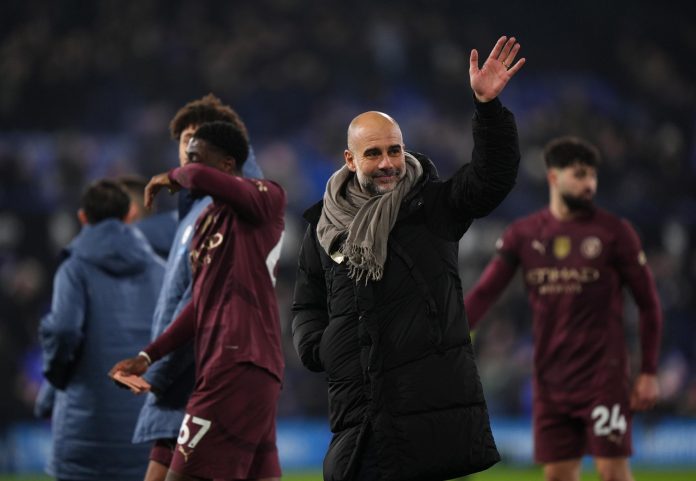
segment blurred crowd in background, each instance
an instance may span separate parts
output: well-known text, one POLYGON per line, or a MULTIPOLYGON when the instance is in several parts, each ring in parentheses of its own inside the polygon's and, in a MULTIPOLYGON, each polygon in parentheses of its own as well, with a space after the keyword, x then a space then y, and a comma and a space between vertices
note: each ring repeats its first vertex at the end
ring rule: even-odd
MULTIPOLYGON (((490 217, 476 222, 461 242, 460 268, 465 290, 470 287, 494 252, 495 240, 510 221, 546 205, 547 194, 541 150, 549 138, 572 133, 594 142, 603 153, 597 204, 628 218, 638 230, 657 282, 665 319, 659 374, 663 399, 651 416, 696 415, 696 68, 696 14, 693 7, 670 8, 667 2, 582 2, 582 6, 519 2, 514 5, 436 0, 402 2, 283 0, 186 2, 155 0, 133 2, 24 0, 3 2, 0 8, 0 373, 5 385, 0 401, 0 431, 11 423, 29 419, 40 376, 36 326, 49 307, 53 277, 61 250, 80 229, 75 215, 82 189, 95 178, 136 173, 147 177, 172 167, 177 163, 176 144, 168 137, 168 121, 183 103, 213 92, 235 108, 247 123, 257 159, 266 176, 281 183, 288 192, 287 230, 277 287, 285 336, 286 374, 280 416, 326 416, 324 377, 307 372, 299 363, 290 339, 291 303, 298 248, 305 226, 300 214, 321 197, 328 176, 341 165, 347 124, 364 110, 384 110, 400 122, 408 148, 429 155, 445 178, 470 158, 472 101, 468 78, 469 50, 476 47, 484 59, 500 34, 516 35, 529 62, 503 93, 502 102, 515 113, 521 140, 522 164, 516 189, 490 217)), ((531 319, 520 280, 513 284, 482 324, 474 342, 492 416, 530 414, 531 319)), ((627 301, 627 334, 637 363, 637 312, 627 301)), ((159 211, 174 208, 174 199, 162 198, 159 211)))

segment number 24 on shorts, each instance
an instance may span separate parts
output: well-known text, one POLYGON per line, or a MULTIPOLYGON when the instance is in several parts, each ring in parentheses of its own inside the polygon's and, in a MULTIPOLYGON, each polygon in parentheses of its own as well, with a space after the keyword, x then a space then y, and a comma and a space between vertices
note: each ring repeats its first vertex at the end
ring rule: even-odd
POLYGON ((611 409, 611 414, 608 407, 603 405, 599 405, 594 408, 590 417, 595 420, 594 427, 594 434, 597 436, 607 436, 613 431, 617 431, 623 434, 626 432, 627 426, 625 416, 620 413, 620 404, 614 404, 611 409))
POLYGON ((185 445, 188 441, 188 448, 195 448, 202 438, 210 428, 211 424, 211 421, 188 414, 186 414, 183 420, 177 441, 178 444, 185 445), (198 426, 199 428, 189 443, 189 439, 191 436, 191 429, 189 426, 189 421, 194 425, 198 426))

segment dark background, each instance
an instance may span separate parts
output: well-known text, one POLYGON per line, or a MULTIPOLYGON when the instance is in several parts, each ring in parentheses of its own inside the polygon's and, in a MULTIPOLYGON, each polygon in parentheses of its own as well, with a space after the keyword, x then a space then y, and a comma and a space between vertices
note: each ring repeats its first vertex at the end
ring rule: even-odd
MULTIPOLYGON (((49 309, 52 280, 59 251, 78 231, 75 213, 81 189, 92 179, 134 172, 149 176, 177 163, 176 144, 168 138, 168 121, 183 103, 213 92, 233 106, 247 122, 259 163, 268 177, 281 182, 289 193, 288 230, 278 287, 287 361, 286 381, 280 408, 281 416, 326 416, 323 376, 309 373, 300 366, 289 339, 290 307, 298 243, 304 227, 300 212, 321 197, 327 177, 341 165, 347 124, 364 110, 383 110, 399 120, 408 148, 429 154, 445 177, 470 157, 472 103, 468 77, 469 50, 477 47, 482 62, 500 35, 516 35, 528 62, 500 97, 516 115, 522 148, 522 166, 515 190, 491 216, 475 223, 461 243, 461 271, 465 289, 473 283, 492 254, 495 240, 510 220, 545 206, 548 197, 540 151, 550 138, 564 133, 585 136, 604 153, 597 203, 629 219, 639 232, 658 284, 665 317, 659 377, 664 397, 651 416, 696 414, 696 200, 695 196, 696 164, 696 11, 690 2, 510 2, 456 1, 344 2, 285 0, 182 2, 178 1, 4 1, 0 6, 0 372, 6 387, 0 398, 0 430, 29 418, 40 374, 35 334, 40 317, 49 309)), ((482 376, 493 415, 528 415, 531 365, 530 317, 519 278, 483 323, 476 340, 482 376)), ((636 361, 636 309, 627 302, 627 337, 636 361)), ((174 205, 164 196, 160 210, 174 205)))

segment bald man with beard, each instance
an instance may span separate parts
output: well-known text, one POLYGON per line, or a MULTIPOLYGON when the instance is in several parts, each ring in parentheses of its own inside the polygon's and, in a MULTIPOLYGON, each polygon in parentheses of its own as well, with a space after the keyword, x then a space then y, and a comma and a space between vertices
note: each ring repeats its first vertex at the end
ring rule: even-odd
POLYGON ((359 115, 349 124, 344 164, 328 181, 323 200, 305 212, 309 224, 301 247, 293 305, 293 338, 297 352, 306 368, 327 374, 330 424, 333 435, 324 463, 325 481, 425 480, 429 481, 450 479, 486 469, 499 460, 474 359, 462 297, 462 287, 458 272, 458 243, 474 219, 488 215, 506 196, 515 183, 520 154, 514 117, 497 98, 512 76, 524 65, 524 58, 514 62, 520 47, 514 38, 500 37, 481 69, 478 65, 478 52, 471 50, 470 79, 475 105, 473 132, 475 143, 471 161, 447 180, 440 179, 432 162, 426 156, 406 149, 399 124, 387 114, 371 111, 359 115))

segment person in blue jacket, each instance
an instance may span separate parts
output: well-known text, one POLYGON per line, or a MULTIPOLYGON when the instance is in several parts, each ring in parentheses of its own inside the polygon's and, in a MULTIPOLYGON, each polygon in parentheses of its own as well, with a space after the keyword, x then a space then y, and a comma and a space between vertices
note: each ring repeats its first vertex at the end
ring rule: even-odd
POLYGON ((44 376, 56 388, 52 419, 52 445, 47 472, 60 480, 85 481, 140 481, 145 473, 148 455, 147 447, 131 444, 132 434, 143 400, 124 390, 116 389, 107 375, 109 368, 120 359, 131 354, 133 348, 149 341, 152 316, 163 277, 163 265, 139 231, 124 223, 128 216, 130 200, 123 188, 114 181, 102 180, 91 185, 83 195, 78 216, 84 228, 66 249, 66 258, 60 265, 55 276, 51 311, 40 321, 39 338, 42 347, 44 376))
POLYGON ((145 177, 133 174, 120 176, 116 179, 128 194, 131 200, 130 216, 134 226, 140 230, 148 241, 154 252, 164 260, 167 259, 175 234, 177 226, 177 210, 168 210, 160 213, 154 209, 149 210, 144 207, 144 189, 148 182, 145 177))
MULTIPOLYGON (((126 192, 130 199, 130 208, 126 219, 127 223, 131 224, 139 230, 144 235, 153 251, 161 258, 163 262, 167 259, 175 234, 177 226, 177 210, 171 210, 163 212, 148 211, 144 206, 143 192, 148 182, 144 177, 137 175, 125 175, 114 179, 126 192)), ((51 418, 55 396, 55 389, 49 382, 44 379, 39 388, 34 405, 34 415, 39 418, 51 418)))
MULTIPOLYGON (((167 473, 184 416, 186 404, 193 389, 195 369, 192 345, 188 345, 163 358, 143 376, 152 385, 152 392, 148 393, 137 423, 133 438, 134 443, 152 442, 151 458, 144 481, 163 481, 167 473)), ((155 311, 152 327, 152 339, 156 339, 171 323, 191 298, 191 273, 189 261, 189 246, 195 223, 199 215, 211 201, 210 197, 184 190, 179 192, 179 222, 167 261, 164 280, 155 311)), ((170 134, 179 145, 179 166, 188 163, 186 148, 191 137, 198 127, 204 123, 219 120, 236 124, 246 134, 247 130, 242 120, 232 108, 224 104, 212 93, 202 98, 187 103, 175 115, 170 124, 170 134)), ((249 157, 243 167, 243 176, 253 178, 262 178, 262 173, 250 149, 249 157)))

